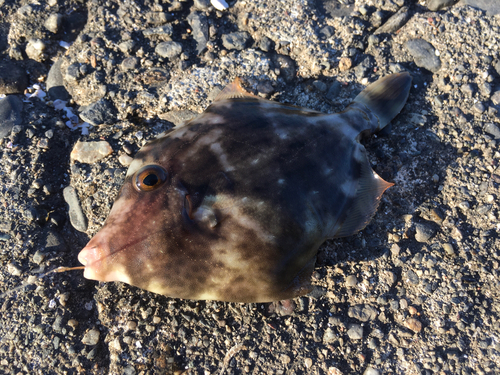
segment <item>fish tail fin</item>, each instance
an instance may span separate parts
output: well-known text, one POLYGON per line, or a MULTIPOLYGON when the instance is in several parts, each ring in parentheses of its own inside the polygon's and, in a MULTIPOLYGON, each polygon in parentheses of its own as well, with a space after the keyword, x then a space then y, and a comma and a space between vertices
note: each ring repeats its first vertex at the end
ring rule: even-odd
POLYGON ((387 125, 402 109, 406 102, 409 95, 412 79, 408 72, 403 72, 389 75, 384 77, 369 85, 354 99, 353 103, 357 103, 365 106, 378 118, 379 122, 378 126, 371 131, 377 132, 387 125))

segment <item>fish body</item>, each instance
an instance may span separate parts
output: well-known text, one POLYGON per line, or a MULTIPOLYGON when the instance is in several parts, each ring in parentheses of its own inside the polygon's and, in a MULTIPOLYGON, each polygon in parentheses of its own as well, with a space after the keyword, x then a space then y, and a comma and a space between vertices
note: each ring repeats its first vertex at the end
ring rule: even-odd
POLYGON ((102 281, 121 281, 157 293, 177 298, 244 302, 262 302, 287 299, 308 293, 311 289, 310 280, 319 246, 327 239, 346 236, 357 232, 367 224, 375 212, 382 193, 391 185, 380 178, 371 168, 364 148, 359 142, 362 135, 380 130, 402 109, 408 96, 411 80, 408 72, 388 76, 368 86, 345 111, 335 114, 326 114, 262 99, 245 93, 237 81, 227 87, 207 110, 192 121, 145 145, 137 154, 129 168, 124 184, 104 226, 79 254, 79 261, 85 265, 84 277, 102 281))

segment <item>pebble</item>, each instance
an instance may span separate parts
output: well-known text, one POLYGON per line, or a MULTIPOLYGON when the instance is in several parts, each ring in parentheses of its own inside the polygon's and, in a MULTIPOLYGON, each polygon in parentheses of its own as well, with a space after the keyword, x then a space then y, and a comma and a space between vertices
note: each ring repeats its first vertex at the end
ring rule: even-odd
POLYGON ((395 257, 399 256, 400 250, 400 246, 397 244, 392 244, 390 250, 391 254, 395 257))
POLYGON ((380 371, 377 371, 379 370, 372 368, 374 367, 369 367, 364 371, 363 375, 380 375, 380 371))
POLYGON ((140 65, 139 59, 136 57, 130 57, 126 58, 122 61, 121 66, 122 70, 132 70, 137 69, 140 65))
POLYGON ((484 131, 489 134, 493 136, 496 139, 500 139, 500 128, 496 125, 493 123, 487 123, 484 128, 484 131))
POLYGON ((55 34, 58 32, 61 26, 63 19, 62 15, 57 13, 54 13, 49 15, 44 24, 45 28, 51 32, 55 34))
POLYGON ((406 5, 400 9, 392 16, 380 27, 376 31, 375 29, 374 35, 385 33, 391 33, 395 32, 401 28, 408 20, 410 16, 409 9, 406 5))
POLYGON ((149 24, 158 25, 162 25, 173 20, 173 16, 171 14, 163 12, 148 12, 146 15, 146 19, 149 24))
POLYGON ((427 8, 432 11, 438 11, 451 6, 455 4, 458 0, 429 0, 431 1, 427 4, 427 8))
POLYGON ((289 56, 281 55, 277 55, 274 60, 275 64, 279 67, 280 75, 283 76, 284 80, 287 82, 291 82, 295 79, 296 71, 296 67, 295 63, 289 56))
POLYGON ((348 57, 342 57, 339 62, 339 68, 341 72, 349 70, 352 66, 352 59, 348 57))
POLYGON ((106 124, 108 125, 113 124, 116 120, 116 110, 113 104, 109 101, 105 99, 99 99, 98 101, 88 105, 80 108, 80 117, 85 121, 92 125, 97 126, 102 124, 106 124))
POLYGON ((50 229, 45 233, 45 237, 43 249, 46 252, 51 252, 60 253, 66 251, 67 249, 66 245, 64 241, 59 233, 52 229, 50 229))
POLYGON ((32 261, 37 264, 41 264, 46 257, 46 255, 42 252, 38 250, 37 250, 33 256, 32 261))
POLYGON ((408 307, 408 303, 406 299, 402 299, 399 301, 400 309, 404 310, 408 307))
POLYGON ((123 370, 123 375, 135 375, 138 373, 132 365, 127 365, 123 370))
MULTIPOLYGON (((143 30, 142 32, 145 37, 150 38, 154 36, 163 37, 168 37, 172 36, 173 32, 173 26, 169 24, 168 25, 164 25, 143 30)), ((128 49, 130 50, 132 49, 133 45, 128 49)), ((128 44, 129 41, 124 42, 128 44)))
POLYGON ((70 155, 71 160, 80 162, 81 163, 85 163, 92 164, 103 159, 114 152, 112 148, 107 141, 98 141, 86 142, 78 141, 73 148, 70 155))
POLYGON ((133 321, 128 321, 126 324, 127 331, 128 330, 135 330, 137 327, 137 322, 133 321))
POLYGON ((197 43, 197 50, 198 56, 205 51, 207 47, 207 43, 209 40, 209 25, 207 16, 201 12, 191 12, 187 18, 187 20, 190 25, 192 29, 192 35, 197 43))
POLYGON ((46 58, 45 57, 43 53, 46 48, 46 45, 42 40, 38 39, 30 39, 27 44, 26 47, 25 51, 28 57, 34 60, 38 61, 42 61, 46 58))
POLYGON ((64 77, 67 81, 72 82, 76 81, 81 78, 82 78, 82 74, 80 68, 81 65, 78 63, 71 63, 66 69, 66 71, 64 77))
POLYGON ((486 109, 485 105, 481 102, 477 102, 473 107, 473 109, 475 112, 480 114, 484 112, 486 109))
POLYGON ((497 92, 494 92, 490 99, 494 105, 499 105, 500 103, 500 91, 495 91, 497 92))
MULTIPOLYGON (((119 50, 125 54, 130 54, 134 49, 136 44, 133 40, 129 39, 118 44, 118 48, 121 49, 119 50)), ((147 36, 144 34, 148 31, 144 29, 143 34, 143 35, 147 36)), ((152 30, 153 29, 148 29, 148 30, 152 30)))
POLYGON ((351 340, 361 340, 363 337, 363 328, 361 325, 357 324, 352 324, 347 332, 347 334, 351 340))
POLYGON ((22 271, 21 268, 14 263, 12 262, 11 262, 7 264, 7 270, 11 275, 16 276, 20 276, 22 275, 22 271))
POLYGON ((118 159, 119 161, 122 165, 127 167, 132 163, 133 159, 132 157, 126 154, 121 154, 118 159))
POLYGON ((228 5, 226 1, 224 0, 210 0, 212 5, 214 6, 214 8, 220 11, 226 10, 228 7, 228 5))
POLYGON ((314 82, 313 80, 313 85, 318 91, 322 92, 326 92, 327 88, 327 85, 323 82, 319 80, 315 80, 314 82))
POLYGON ((326 93, 326 98, 330 100, 333 100, 339 96, 341 90, 341 86, 340 82, 336 81, 334 82, 333 82, 328 90, 327 95, 326 93))
POLYGON ((337 339, 337 337, 333 330, 331 328, 327 328, 324 333, 323 336, 323 343, 328 344, 334 343, 337 339))
POLYGON ((87 331, 81 340, 83 344, 91 346, 96 345, 99 341, 100 331, 96 329, 92 329, 88 331, 87 331))
POLYGON ((465 95, 468 97, 472 97, 475 91, 475 89, 473 85, 469 83, 462 85, 460 89, 464 95, 465 95))
POLYGON ((349 317, 356 319, 363 322, 367 322, 367 321, 376 319, 378 312, 375 308, 370 305, 364 304, 359 304, 361 305, 357 305, 349 307, 348 314, 349 317))
POLYGON ((432 72, 437 72, 441 67, 441 63, 440 58, 436 56, 435 49, 431 44, 423 39, 417 38, 419 39, 413 39, 406 42, 405 46, 408 51, 413 57, 416 65, 420 67, 424 68, 432 72))
POLYGON ((406 280, 410 282, 412 284, 417 285, 419 282, 419 278, 417 274, 412 270, 410 270, 412 269, 408 270, 406 276, 406 280))
POLYGON ((356 287, 358 281, 355 275, 350 275, 346 277, 346 287, 356 287))
POLYGON ((50 98, 53 100, 61 99, 59 100, 68 100, 70 97, 70 95, 64 86, 63 76, 61 70, 61 66, 63 61, 64 60, 60 58, 52 65, 49 71, 46 82, 46 88, 50 98))
POLYGON ((335 29, 331 26, 328 25, 319 30, 319 35, 320 35, 322 39, 328 39, 332 37, 335 33, 335 29))
POLYGON ((182 44, 173 41, 169 41, 167 42, 163 42, 157 45, 155 49, 155 52, 160 56, 164 58, 172 59, 179 56, 182 52, 183 49, 182 44))
POLYGON ((313 363, 312 359, 310 358, 305 358, 304 363, 305 367, 308 369, 310 369, 312 367, 313 363))
POLYGON ((425 224, 421 223, 416 223, 415 226, 416 231, 415 238, 418 242, 426 243, 435 233, 435 231, 429 226, 425 224))
POLYGON ((21 126, 22 119, 21 117, 21 113, 23 106, 23 102, 16 96, 10 95, 0 100, 0 140, 10 134, 14 126, 21 126))
POLYGON ((18 64, 7 59, 2 59, 4 60, 0 60, 0 94, 19 94, 23 93, 26 89, 28 85, 28 77, 26 71, 18 64))
POLYGON ((445 243, 443 244, 442 245, 444 252, 445 250, 446 255, 450 256, 454 256, 455 254, 455 252, 453 246, 449 243, 445 243))
POLYGON ((406 327, 416 333, 420 332, 422 329, 422 324, 418 319, 414 318, 410 318, 405 321, 405 327, 406 327))
POLYGON ((75 189, 71 186, 67 186, 63 191, 63 196, 65 201, 69 207, 69 216, 72 226, 76 229, 81 232, 85 232, 87 229, 87 220, 81 208, 80 202, 77 194, 75 189))
POLYGON ((267 52, 269 52, 273 50, 274 48, 274 43, 271 39, 266 36, 264 36, 259 42, 259 47, 262 51, 267 52))
POLYGON ((244 31, 234 32, 222 35, 222 42, 224 47, 229 50, 235 49, 236 50, 241 50, 245 49, 246 45, 250 43, 251 39, 250 34, 244 31))
POLYGON ((368 38, 368 44, 371 45, 378 45, 380 42, 380 40, 378 36, 371 34, 368 38))
POLYGON ((205 10, 205 9, 209 8, 210 4, 211 4, 210 0, 194 0, 194 6, 199 9, 205 10))
POLYGON ((280 360, 282 362, 280 363, 289 364, 291 360, 290 356, 289 356, 285 354, 281 354, 280 356, 280 360))

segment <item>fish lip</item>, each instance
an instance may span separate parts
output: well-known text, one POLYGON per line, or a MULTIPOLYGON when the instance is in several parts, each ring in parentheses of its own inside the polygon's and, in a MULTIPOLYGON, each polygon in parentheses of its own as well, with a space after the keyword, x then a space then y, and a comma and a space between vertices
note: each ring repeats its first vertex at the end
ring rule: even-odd
POLYGON ((82 265, 86 266, 87 264, 87 247, 85 247, 79 252, 78 256, 78 260, 82 265))
POLYGON ((78 255, 78 261, 85 266, 84 273, 84 278, 95 280, 99 280, 103 278, 99 275, 99 271, 102 266, 102 259, 101 255, 103 249, 96 245, 87 245, 82 249, 78 255))

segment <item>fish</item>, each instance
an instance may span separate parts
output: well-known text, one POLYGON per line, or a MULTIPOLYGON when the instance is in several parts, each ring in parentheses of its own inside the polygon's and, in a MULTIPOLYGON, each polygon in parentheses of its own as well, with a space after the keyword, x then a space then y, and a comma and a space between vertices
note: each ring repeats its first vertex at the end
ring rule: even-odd
POLYGON ((84 278, 106 282, 118 281, 169 297, 193 300, 212 300, 248 303, 286 300, 307 294, 312 290, 311 279, 320 245, 328 239, 349 236, 363 229, 374 215, 383 192, 393 184, 385 181, 372 170, 361 139, 382 129, 402 110, 408 98, 412 79, 407 71, 386 76, 369 85, 340 113, 328 114, 260 98, 244 90, 240 78, 226 86, 208 108, 196 118, 143 146, 130 164, 122 187, 103 226, 78 255, 79 262, 84 264, 84 278))

